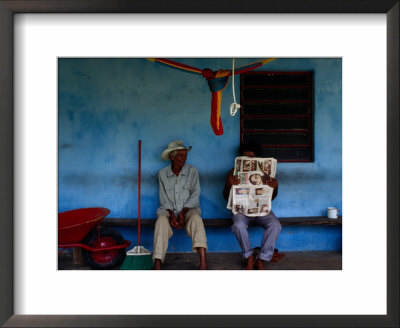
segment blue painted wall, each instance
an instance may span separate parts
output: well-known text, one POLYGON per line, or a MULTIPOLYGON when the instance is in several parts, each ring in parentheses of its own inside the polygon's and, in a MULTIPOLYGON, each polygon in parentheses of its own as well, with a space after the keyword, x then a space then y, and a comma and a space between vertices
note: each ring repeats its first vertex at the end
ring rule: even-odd
MULTIPOLYGON (((209 124, 211 95, 204 77, 165 67, 142 58, 132 59, 59 59, 59 153, 59 212, 82 207, 102 206, 111 209, 110 218, 132 218, 137 216, 137 140, 142 139, 142 178, 141 209, 142 217, 155 217, 155 211, 159 204, 157 174, 167 163, 161 160, 160 155, 171 140, 180 139, 193 148, 188 157, 188 163, 195 165, 199 171, 202 190, 200 200, 203 218, 230 218, 222 192, 226 174, 232 166, 239 142, 239 114, 232 118, 229 113, 229 106, 233 101, 230 83, 223 94, 221 112, 225 133, 221 136, 214 135, 209 124)), ((278 163, 277 176, 280 184, 279 194, 273 204, 273 210, 278 217, 306 216, 324 216, 327 206, 342 208, 342 100, 341 88, 342 80, 341 59, 293 59, 285 58, 276 60, 258 69, 284 71, 313 70, 315 80, 315 163, 278 163)), ((208 67, 214 70, 221 68, 230 69, 232 65, 231 59, 199 59, 185 58, 178 61, 200 68, 208 67)), ((289 230, 285 228, 279 240, 284 249, 301 249, 289 235, 289 230)), ((327 241, 325 247, 338 249, 337 243, 328 242, 331 230, 327 227, 317 232, 322 241, 327 241)), ((219 238, 232 249, 230 237, 220 234, 210 239, 219 238)), ((236 66, 242 66, 256 59, 236 59, 236 66)), ((235 81, 237 102, 240 98, 238 76, 235 81)), ((341 234, 336 231, 336 240, 341 239, 341 234)), ((170 249, 177 248, 172 239, 170 249)), ((303 227, 298 235, 306 233, 303 227)), ((151 243, 145 247, 151 248, 151 243)))

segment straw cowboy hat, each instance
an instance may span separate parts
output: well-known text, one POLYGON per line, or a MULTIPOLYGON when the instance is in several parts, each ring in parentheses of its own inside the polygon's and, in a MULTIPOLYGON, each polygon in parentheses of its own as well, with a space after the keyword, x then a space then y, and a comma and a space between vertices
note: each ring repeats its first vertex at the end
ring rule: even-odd
POLYGON ((185 146, 181 140, 174 140, 168 144, 168 148, 163 151, 161 155, 161 158, 164 160, 168 160, 169 158, 169 153, 174 151, 177 150, 185 149, 186 150, 189 152, 192 148, 191 146, 187 147, 185 146))

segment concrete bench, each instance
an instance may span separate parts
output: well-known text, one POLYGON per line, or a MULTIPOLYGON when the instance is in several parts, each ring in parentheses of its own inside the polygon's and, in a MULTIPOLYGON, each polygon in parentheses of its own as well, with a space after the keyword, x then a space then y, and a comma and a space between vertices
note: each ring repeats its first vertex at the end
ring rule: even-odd
MULTIPOLYGON (((340 217, 337 219, 329 219, 326 217, 289 217, 285 218, 278 218, 282 226, 296 226, 325 225, 333 226, 342 225, 342 218, 340 217)), ((138 219, 126 218, 106 218, 103 224, 107 226, 137 226, 138 219)), ((203 219, 204 225, 207 227, 224 227, 232 225, 232 219, 222 218, 220 219, 203 219)), ((152 218, 142 218, 141 221, 141 226, 154 226, 156 219, 152 218)))
MULTIPOLYGON (((279 220, 284 229, 279 237, 276 248, 282 251, 337 251, 342 249, 342 218, 334 219, 329 219, 326 217, 290 217, 284 218, 280 217, 279 220)), ((203 219, 206 230, 209 243, 209 251, 214 252, 236 252, 240 251, 239 245, 230 228, 232 224, 232 219, 228 218, 216 218, 208 219, 203 219)), ((129 218, 105 218, 103 225, 115 228, 121 232, 124 237, 136 244, 137 234, 137 219, 129 218)), ((172 238, 169 242, 169 252, 186 252, 190 250, 191 242, 190 238, 187 238, 185 231, 174 229, 174 234, 172 238)), ((140 241, 150 249, 153 242, 153 236, 154 226, 156 219, 152 218, 143 218, 141 221, 142 235, 140 241)), ((251 225, 252 232, 250 237, 252 245, 258 246, 264 230, 259 226, 251 225)))

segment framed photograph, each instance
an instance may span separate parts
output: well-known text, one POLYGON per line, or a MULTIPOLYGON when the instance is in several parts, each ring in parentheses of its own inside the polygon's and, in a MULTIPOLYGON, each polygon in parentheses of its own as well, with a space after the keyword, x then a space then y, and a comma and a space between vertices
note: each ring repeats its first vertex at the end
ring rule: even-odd
MULTIPOLYGON (((399 325, 399 290, 398 286, 399 214, 399 137, 399 1, 357 0, 339 3, 332 0, 301 2, 295 0, 277 1, 245 1, 188 3, 182 0, 169 2, 161 1, 39 1, 0 0, 0 151, 0 204, 3 212, 0 221, 0 298, 0 325, 7 326, 131 327, 159 326, 194 327, 232 326, 263 327, 301 327, 356 326, 395 327, 399 325), (365 154, 372 146, 377 154, 387 157, 377 165, 383 173, 370 181, 383 189, 378 202, 383 208, 379 213, 381 224, 374 227, 363 225, 363 209, 353 207, 350 200, 357 185, 344 184, 343 196, 347 198, 349 221, 344 223, 346 245, 357 243, 351 252, 345 253, 343 272, 322 274, 298 272, 268 273, 267 277, 255 274, 250 284, 251 291, 247 300, 242 292, 231 293, 238 288, 234 284, 240 274, 207 273, 196 289, 201 294, 190 309, 190 295, 181 287, 170 286, 166 283, 172 276, 166 273, 161 278, 152 272, 135 276, 124 274, 119 276, 123 282, 139 279, 142 283, 128 286, 113 280, 115 302, 110 301, 110 294, 104 292, 107 308, 95 309, 100 293, 76 282, 77 274, 61 272, 65 286, 58 280, 43 281, 39 275, 36 286, 23 269, 55 271, 53 253, 55 236, 42 238, 39 232, 35 243, 21 247, 20 240, 30 241, 37 230, 26 230, 16 218, 29 216, 36 226, 46 225, 46 221, 56 216, 57 195, 42 192, 41 186, 37 185, 38 194, 33 197, 32 190, 25 192, 24 181, 36 168, 39 176, 45 166, 53 180, 57 173, 54 157, 57 141, 51 139, 32 111, 23 116, 15 109, 28 100, 17 96, 17 91, 32 86, 24 83, 19 74, 31 62, 22 60, 20 49, 26 49, 15 42, 16 35, 25 42, 33 42, 37 48, 54 42, 65 46, 57 56, 74 57, 74 53, 69 47, 71 40, 58 26, 51 34, 52 38, 38 42, 32 37, 43 27, 39 22, 55 15, 55 20, 64 20, 73 14, 102 14, 97 20, 78 25, 72 35, 84 34, 91 29, 93 39, 73 38, 72 43, 83 50, 80 56, 96 56, 87 45, 91 43, 96 50, 103 40, 111 40, 114 32, 121 44, 121 34, 129 47, 130 40, 122 22, 115 30, 105 31, 102 22, 108 22, 109 15, 130 14, 143 21, 140 45, 168 20, 163 18, 167 14, 180 14, 190 20, 215 22, 210 16, 219 17, 222 34, 217 36, 208 30, 202 34, 194 29, 191 37, 203 41, 195 53, 201 58, 214 54, 204 43, 207 38, 212 46, 218 36, 225 47, 219 56, 262 57, 251 47, 266 31, 257 35, 257 22, 279 16, 276 23, 289 40, 295 26, 302 26, 301 15, 326 14, 332 25, 336 16, 342 19, 343 29, 337 30, 337 37, 326 30, 333 45, 342 42, 350 47, 356 40, 337 40, 347 32, 349 36, 360 27, 359 42, 363 44, 380 40, 373 32, 377 29, 382 32, 382 22, 386 21, 386 40, 374 46, 386 52, 386 63, 375 63, 379 81, 387 81, 383 87, 387 110, 377 110, 375 117, 364 117, 351 92, 372 102, 375 96, 381 100, 382 93, 373 96, 367 95, 354 84, 350 89, 345 74, 343 80, 346 101, 343 142, 346 146, 343 158, 352 157, 350 137, 352 129, 361 129, 366 141, 358 144, 360 154, 365 154), (361 310, 362 302, 354 313, 344 311, 346 299, 354 296, 334 293, 338 280, 357 267, 356 273, 366 273, 357 289, 362 293, 372 290, 383 303, 376 309, 361 310), (371 247, 371 232, 373 228, 386 236, 371 252, 384 249, 383 256, 370 259, 365 255, 371 247), (28 135, 33 131, 40 136, 36 147, 21 150, 20 131, 28 135), (381 14, 380 18, 374 22, 367 40, 368 15, 353 23, 348 19, 350 14, 381 14), (274 301, 261 299, 257 292, 264 294, 269 290, 256 282, 262 279, 273 279, 276 286, 270 286, 274 301), (32 207, 21 206, 20 199, 50 205, 37 211, 26 213, 32 207), (182 303, 181 309, 173 310, 166 295, 155 297, 156 280, 164 294, 171 295, 173 304, 182 303), (35 17, 31 26, 32 32, 20 29, 15 22, 29 21, 19 14, 35 17), (26 168, 21 151, 30 151, 36 160, 33 167, 26 168), (361 115, 358 119, 369 128, 374 121, 378 130, 371 131, 360 126, 350 127, 355 121, 351 113, 361 115), (57 303, 72 307, 61 314, 57 306, 43 310, 43 304, 57 303), (289 299, 308 293, 314 297, 306 302, 290 303, 289 299), (69 293, 66 304, 62 299, 67 289, 72 290, 75 285, 76 300, 69 293), (37 295, 36 305, 23 298, 27 289, 30 295, 37 295), (371 271, 378 267, 380 281, 371 281, 371 271), (284 14, 299 15, 289 27, 284 14), (35 251, 36 259, 22 251, 28 246, 35 251), (245 22, 240 33, 235 26, 242 18, 245 22), (157 27, 153 27, 154 18, 153 13, 158 15, 157 27), (337 314, 331 309, 336 303, 338 307, 337 314), (253 22, 248 18, 252 15, 258 19, 253 22), (332 294, 318 293, 318 289, 332 294), (91 297, 97 300, 90 304, 91 297)), ((49 96, 41 99, 44 108, 56 108, 55 98, 57 78, 55 73, 49 89, 49 96)), ((111 276, 97 272, 91 276, 80 272, 83 280, 105 281, 110 285, 111 276)), ((153 56, 164 40, 158 40, 136 55, 144 58, 146 51, 153 56)), ((179 27, 168 42, 176 44, 188 37, 179 27)), ((99 56, 118 57, 118 51, 107 45, 99 56)), ((344 179, 355 179, 347 173, 357 171, 357 166, 347 167, 344 162, 344 179)), ((317 57, 331 50, 333 58, 343 54, 333 48, 314 52, 317 57)), ((322 43, 323 33, 316 35, 304 35, 314 43, 322 43)), ((159 53, 166 56, 175 54, 166 43, 159 53)), ((343 56, 343 70, 346 75, 352 62, 343 56)), ((37 86, 44 87, 45 74, 36 76, 37 86)), ((47 112, 50 117, 50 134, 58 129, 51 124, 56 113, 47 112)), ((362 59, 373 65, 375 57, 364 54, 362 59)), ((286 50, 276 53, 281 57, 293 55, 286 50)), ((188 48, 194 47, 196 41, 187 39, 188 48)), ((182 51, 182 57, 188 56, 189 52, 182 51)), ((358 183, 367 186, 364 178, 358 183)), ((364 203, 357 198, 355 205, 364 203)), ((57 57, 54 61, 50 66, 56 66, 57 57)), ((304 47, 300 42, 293 46, 304 47)), ((374 71, 370 66, 364 70, 374 71)), ((303 57, 310 57, 305 51, 303 57)))

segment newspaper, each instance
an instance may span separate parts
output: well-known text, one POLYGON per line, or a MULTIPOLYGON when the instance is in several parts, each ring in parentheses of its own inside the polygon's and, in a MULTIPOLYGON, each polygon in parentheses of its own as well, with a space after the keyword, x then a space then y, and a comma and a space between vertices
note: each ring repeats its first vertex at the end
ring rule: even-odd
POLYGON ((276 172, 277 160, 273 158, 260 158, 240 156, 235 159, 234 173, 240 180, 239 185, 233 185, 231 188, 227 206, 227 208, 232 210, 233 214, 241 213, 251 217, 268 215, 271 210, 273 188, 269 187, 267 184, 270 179, 270 177, 275 178, 276 172))

